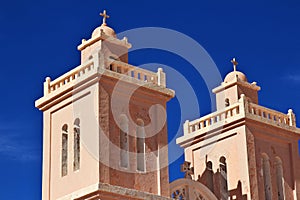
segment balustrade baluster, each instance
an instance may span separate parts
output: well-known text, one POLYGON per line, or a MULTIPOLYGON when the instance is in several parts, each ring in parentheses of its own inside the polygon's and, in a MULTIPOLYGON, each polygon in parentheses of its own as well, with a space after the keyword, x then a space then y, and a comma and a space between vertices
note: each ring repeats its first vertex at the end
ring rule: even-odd
POLYGON ((215 123, 215 117, 212 117, 211 120, 211 125, 215 123))
POLYGON ((192 133, 193 131, 193 126, 189 126, 189 133, 192 133))
POLYGON ((254 109, 255 108, 251 107, 251 114, 253 114, 254 116, 255 112, 254 109))
POLYGON ((121 67, 119 66, 117 66, 116 71, 117 73, 121 73, 121 67))
POLYGON ((224 114, 224 119, 227 119, 228 117, 228 111, 225 111, 224 114))
POLYGON ((113 64, 112 65, 112 71, 116 72, 117 71, 116 67, 117 69, 117 66, 113 64))
POLYGON ((204 128, 205 126, 204 121, 201 121, 200 124, 200 129, 204 128))
POLYGON ((206 126, 207 128, 210 124, 210 119, 206 120, 206 126))
POLYGON ((236 116, 237 114, 237 108, 239 107, 236 107, 232 109, 232 116, 236 116))
POLYGON ((227 110, 226 113, 226 119, 230 118, 230 110, 227 110))

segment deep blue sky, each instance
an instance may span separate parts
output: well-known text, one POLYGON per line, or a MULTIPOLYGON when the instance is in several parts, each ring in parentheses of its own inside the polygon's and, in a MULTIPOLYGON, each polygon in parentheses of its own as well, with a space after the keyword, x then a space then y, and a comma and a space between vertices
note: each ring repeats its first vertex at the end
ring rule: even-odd
MULTIPOLYGON (((39 200, 41 196, 42 113, 34 107, 34 101, 42 96, 43 82, 46 75, 55 78, 78 65, 80 56, 77 47, 82 38, 89 38, 93 29, 101 24, 100 11, 106 8, 111 17, 108 22, 117 33, 130 29, 149 26, 169 28, 187 35, 195 40, 205 48, 216 64, 223 78, 232 68, 230 61, 231 57, 237 57, 240 64, 239 69, 245 73, 250 81, 257 81, 262 88, 260 95, 260 104, 286 113, 292 107, 300 120, 300 25, 300 2, 296 0, 287 0, 283 1, 273 0, 268 1, 254 0, 244 3, 244 1, 204 1, 200 0, 172 1, 153 0, 149 1, 101 1, 91 0, 87 1, 71 0, 57 1, 59 0, 45 1, 32 0, 24 1, 2 1, 0 8, 0 48, 1 62, 0 85, 1 89, 0 118, 0 199, 19 199, 20 194, 25 199, 39 200)), ((210 111, 210 103, 207 89, 201 77, 185 71, 186 61, 170 53, 157 50, 150 50, 141 52, 132 52, 130 62, 136 65, 152 62, 160 63, 171 66, 183 73, 191 83, 199 99, 199 105, 202 116, 210 111)), ((174 110, 168 112, 169 118, 169 133, 171 139, 179 127, 178 111, 179 103, 175 98, 168 106, 174 110)), ((182 158, 170 168, 171 180, 180 176, 178 163, 182 162, 182 158)))

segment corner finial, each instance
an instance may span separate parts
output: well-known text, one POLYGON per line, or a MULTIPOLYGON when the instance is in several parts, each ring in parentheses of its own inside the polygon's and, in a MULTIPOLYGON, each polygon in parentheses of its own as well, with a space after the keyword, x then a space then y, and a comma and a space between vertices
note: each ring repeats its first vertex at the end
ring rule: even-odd
POLYGON ((235 72, 238 64, 238 63, 234 57, 231 61, 232 65, 233 63, 234 70, 235 72))
POLYGON ((103 23, 101 24, 106 25, 106 19, 110 17, 110 16, 106 14, 106 10, 104 10, 103 13, 99 13, 101 14, 99 15, 103 17, 103 23))

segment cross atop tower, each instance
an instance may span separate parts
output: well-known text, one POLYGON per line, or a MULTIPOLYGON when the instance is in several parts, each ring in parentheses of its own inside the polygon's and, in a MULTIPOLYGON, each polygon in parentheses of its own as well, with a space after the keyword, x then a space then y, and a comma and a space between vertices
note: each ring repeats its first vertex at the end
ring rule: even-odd
POLYGON ((234 57, 231 61, 232 65, 233 63, 234 70, 235 72, 238 64, 238 63, 234 57))
POLYGON ((106 14, 106 10, 104 10, 103 13, 99 13, 101 14, 99 15, 103 17, 103 23, 101 24, 106 25, 106 19, 110 17, 110 16, 106 14))

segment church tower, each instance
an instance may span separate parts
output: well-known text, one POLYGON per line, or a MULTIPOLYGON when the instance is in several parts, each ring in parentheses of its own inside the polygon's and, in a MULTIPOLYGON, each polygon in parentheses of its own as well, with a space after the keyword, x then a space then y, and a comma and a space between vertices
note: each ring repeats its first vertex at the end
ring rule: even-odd
POLYGON ((197 181, 204 185, 219 199, 225 200, 237 199, 242 200, 265 199, 269 200, 300 199, 300 159, 298 149, 298 142, 300 139, 300 130, 296 126, 295 115, 291 109, 286 114, 258 105, 258 92, 260 88, 255 82, 249 83, 245 74, 236 70, 237 62, 233 58, 234 71, 229 73, 225 78, 221 85, 213 90, 216 95, 217 111, 208 115, 192 121, 186 121, 184 125, 184 135, 177 139, 177 143, 184 149, 186 163, 191 166, 189 169, 193 169, 190 176, 195 181, 197 181))
POLYGON ((131 46, 126 38, 118 39, 113 29, 106 24, 106 20, 109 16, 103 11, 103 24, 94 30, 90 39, 82 41, 78 48, 81 52, 81 65, 53 80, 48 77, 44 83, 44 96, 35 102, 35 106, 43 112, 43 167, 42 200, 66 199, 169 199, 168 148, 166 113, 166 102, 174 96, 174 91, 166 87, 166 76, 160 67, 156 73, 128 64, 128 50, 131 46))

